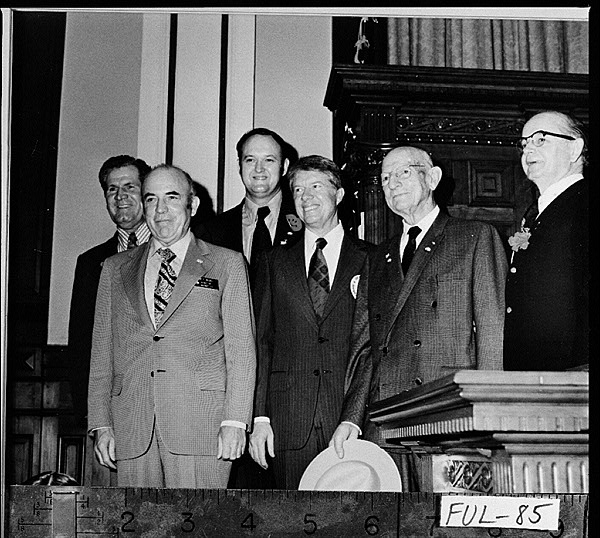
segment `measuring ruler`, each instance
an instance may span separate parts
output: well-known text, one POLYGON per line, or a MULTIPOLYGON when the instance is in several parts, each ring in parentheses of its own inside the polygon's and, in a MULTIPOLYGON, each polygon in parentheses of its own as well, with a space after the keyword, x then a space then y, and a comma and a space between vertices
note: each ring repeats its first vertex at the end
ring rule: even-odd
POLYGON ((9 537, 62 538, 142 537, 146 538, 189 537, 293 536, 336 537, 434 537, 442 538, 465 537, 551 537, 588 538, 588 495, 517 495, 522 498, 560 498, 559 530, 550 531, 504 528, 455 528, 439 526, 441 493, 336 492, 271 490, 189 490, 182 489, 49 486, 9 486, 9 537))

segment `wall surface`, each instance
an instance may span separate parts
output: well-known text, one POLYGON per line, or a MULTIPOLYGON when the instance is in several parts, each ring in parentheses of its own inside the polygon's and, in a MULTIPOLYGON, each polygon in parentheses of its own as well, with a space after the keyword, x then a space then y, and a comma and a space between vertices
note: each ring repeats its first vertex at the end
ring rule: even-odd
POLYGON ((63 87, 62 91, 52 263, 48 344, 66 344, 67 327, 72 281, 77 255, 110 237, 115 230, 106 210, 103 194, 97 178, 99 168, 107 157, 126 153, 136 155, 137 145, 142 32, 142 14, 91 13, 69 13, 67 17, 63 87))

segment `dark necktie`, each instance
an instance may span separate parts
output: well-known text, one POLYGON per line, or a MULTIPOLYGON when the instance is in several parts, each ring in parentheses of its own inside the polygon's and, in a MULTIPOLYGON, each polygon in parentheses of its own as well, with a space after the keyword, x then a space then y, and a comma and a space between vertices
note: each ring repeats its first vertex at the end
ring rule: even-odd
POLYGON ((319 318, 322 315, 324 306, 328 296, 330 289, 329 277, 327 264, 322 249, 327 245, 327 241, 323 238, 316 239, 316 247, 309 264, 308 285, 310 295, 315 312, 319 318))
POLYGON ((137 246, 137 238, 134 231, 129 234, 128 240, 127 247, 128 250, 133 248, 137 246))
POLYGON ((270 234, 264 219, 269 215, 270 209, 268 206, 258 207, 257 214, 257 220, 255 229, 253 235, 251 251, 250 264, 251 267, 255 267, 260 253, 265 250, 271 248, 272 244, 270 234))
POLYGON ((414 255, 416 248, 416 238, 421 231, 421 230, 418 226, 414 226, 408 229, 408 241, 403 253, 401 263, 404 275, 406 275, 409 267, 414 255))
POLYGON ((174 287, 177 276, 170 264, 175 259, 176 255, 168 248, 162 248, 157 250, 162 258, 161 264, 154 292, 154 314, 156 326, 158 325, 163 315, 174 287))

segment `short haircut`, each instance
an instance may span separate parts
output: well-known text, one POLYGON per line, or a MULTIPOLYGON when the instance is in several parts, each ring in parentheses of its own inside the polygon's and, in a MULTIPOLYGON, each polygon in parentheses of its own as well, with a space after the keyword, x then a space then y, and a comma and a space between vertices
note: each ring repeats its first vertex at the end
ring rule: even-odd
POLYGON ((105 194, 107 190, 107 180, 108 176, 113 170, 128 166, 132 166, 137 169, 140 182, 143 184, 145 177, 151 168, 146 162, 141 159, 133 157, 129 155, 119 155, 108 158, 102 165, 98 175, 100 183, 105 194))
POLYGON ((582 151, 582 164, 588 164, 588 150, 587 137, 582 122, 562 112, 551 110, 545 110, 534 115, 536 116, 539 114, 549 114, 555 116, 564 129, 565 133, 574 137, 575 138, 580 138, 583 140, 584 144, 582 151))
POLYGON ((250 138, 256 135, 267 136, 271 137, 279 145, 281 153, 282 167, 285 159, 288 159, 289 163, 292 164, 298 159, 297 151, 278 134, 270 129, 259 127, 246 132, 238 141, 236 145, 238 160, 241 164, 245 144, 250 138))
POLYGON ((178 166, 162 163, 151 168, 145 177, 147 177, 153 172, 159 170, 173 171, 177 173, 182 177, 183 177, 189 188, 188 202, 188 206, 191 207, 192 198, 196 195, 196 191, 193 180, 189 174, 184 170, 178 166))
POLYGON ((325 157, 318 155, 311 155, 302 157, 288 169, 287 177, 291 188, 296 175, 301 171, 313 171, 320 172, 326 175, 333 186, 337 189, 342 187, 341 171, 335 162, 325 157))

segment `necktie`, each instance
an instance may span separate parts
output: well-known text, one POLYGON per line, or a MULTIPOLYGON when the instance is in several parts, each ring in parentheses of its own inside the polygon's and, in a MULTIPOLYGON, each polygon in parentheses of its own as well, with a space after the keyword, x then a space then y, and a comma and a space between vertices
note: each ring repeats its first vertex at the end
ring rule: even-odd
POLYGON ((322 314, 324 306, 328 296, 330 289, 328 269, 327 264, 322 249, 327 245, 327 241, 323 238, 316 239, 316 247, 309 264, 308 285, 310 295, 315 312, 319 318, 322 314))
POLYGON ((137 238, 135 232, 131 232, 129 235, 128 239, 127 248, 128 250, 133 248, 137 246, 137 238))
POLYGON ((416 248, 416 238, 421 231, 421 230, 418 226, 414 226, 408 229, 408 241, 403 253, 401 263, 404 275, 406 275, 409 267, 414 255, 416 248))
POLYGON ((258 207, 257 214, 257 220, 255 230, 253 234, 250 262, 251 267, 255 266, 260 252, 269 248, 272 246, 271 237, 269 231, 265 222, 265 218, 269 215, 270 209, 268 206, 258 207))
POLYGON ((156 325, 158 325, 163 315, 174 287, 177 276, 170 264, 175 259, 176 255, 168 248, 162 248, 158 250, 162 260, 154 292, 154 314, 156 325))

